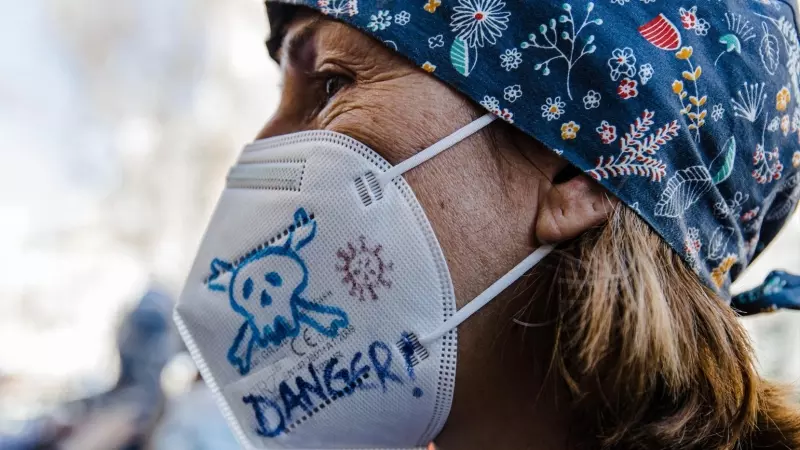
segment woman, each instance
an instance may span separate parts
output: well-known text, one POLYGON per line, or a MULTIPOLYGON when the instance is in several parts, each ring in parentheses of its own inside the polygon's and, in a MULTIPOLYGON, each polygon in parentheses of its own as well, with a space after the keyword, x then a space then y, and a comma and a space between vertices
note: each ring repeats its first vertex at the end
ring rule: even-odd
POLYGON ((527 448, 800 448, 800 413, 781 389, 761 379, 737 313, 798 306, 798 279, 776 272, 765 287, 731 300, 730 283, 778 232, 800 197, 800 118, 797 58, 800 54, 791 8, 779 1, 706 2, 687 8, 652 2, 506 2, 495 0, 368 2, 325 0, 267 4, 273 33, 267 45, 285 73, 281 106, 257 138, 292 135, 249 145, 233 170, 177 310, 177 324, 239 438, 254 448, 395 448, 426 444, 431 436, 440 449, 527 448), (440 247, 458 314, 429 306, 436 301, 413 290, 428 283, 415 266, 435 267, 440 247), (423 211, 419 234, 399 218, 392 226, 388 212, 365 214, 366 226, 350 219, 362 210, 344 203, 349 193, 364 211, 376 211, 385 200, 396 210, 423 211), (558 248, 518 283, 461 324, 463 320, 544 255, 555 242, 558 248), (326 195, 315 213, 341 200, 341 213, 311 214, 297 203, 326 195), (355 187, 326 194, 321 186, 341 171, 355 187), (282 233, 273 212, 297 210, 282 233), (439 245, 414 242, 430 225, 439 245), (430 245, 418 258, 391 257, 430 245), (371 162, 350 162, 342 145, 371 162), (314 157, 326 158, 326 176, 313 162, 314 157), (453 387, 455 333, 458 323, 457 365, 453 387), (501 119, 486 127, 485 109, 501 119), (346 346, 365 336, 360 352, 346 346), (285 297, 286 312, 271 312, 285 297), (397 322, 404 331, 388 338, 397 322))

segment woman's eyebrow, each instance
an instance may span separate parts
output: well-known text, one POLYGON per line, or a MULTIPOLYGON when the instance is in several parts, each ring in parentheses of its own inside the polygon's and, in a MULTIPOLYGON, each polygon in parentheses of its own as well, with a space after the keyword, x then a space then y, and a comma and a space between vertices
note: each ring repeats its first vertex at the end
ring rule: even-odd
POLYGON ((305 24, 288 38, 285 44, 283 53, 286 57, 285 62, 282 57, 281 63, 282 67, 286 64, 296 67, 308 72, 313 71, 313 66, 316 55, 316 50, 313 44, 313 38, 316 34, 319 28, 321 22, 317 17, 305 24))

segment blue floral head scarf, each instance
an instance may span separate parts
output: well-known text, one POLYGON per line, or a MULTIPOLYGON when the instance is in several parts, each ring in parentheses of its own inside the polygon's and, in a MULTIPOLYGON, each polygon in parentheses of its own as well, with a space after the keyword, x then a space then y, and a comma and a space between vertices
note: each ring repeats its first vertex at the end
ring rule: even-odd
MULTIPOLYGON (((782 227, 800 199, 800 46, 793 7, 783 0, 560 0, 405 0, 283 0, 287 3, 305 5, 364 31, 542 143, 595 179, 646 220, 712 289, 728 300, 730 282, 762 251, 782 227)), ((800 281, 785 272, 775 272, 771 284, 731 299, 741 312, 755 312, 776 307, 800 307, 800 281)), ((281 15, 269 10, 273 25, 281 15)))

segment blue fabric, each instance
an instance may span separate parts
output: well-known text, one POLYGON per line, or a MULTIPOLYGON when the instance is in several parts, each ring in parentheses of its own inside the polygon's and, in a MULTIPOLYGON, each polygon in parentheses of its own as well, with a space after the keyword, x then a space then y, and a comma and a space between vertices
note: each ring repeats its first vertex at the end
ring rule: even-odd
POLYGON ((739 310, 746 314, 751 314, 785 308, 797 308, 797 299, 800 298, 800 276, 793 275, 782 271, 773 271, 767 277, 764 283, 760 286, 751 290, 735 296, 733 300, 739 310))
MULTIPOLYGON (((684 259, 707 284, 728 300, 730 283, 773 239, 800 200, 800 46, 792 6, 781 0, 699 0, 682 2, 666 0, 532 1, 473 0, 298 0, 282 2, 306 5, 363 30, 541 142, 590 175, 642 216, 684 259)), ((782 300, 779 306, 800 308, 800 298, 782 300)))

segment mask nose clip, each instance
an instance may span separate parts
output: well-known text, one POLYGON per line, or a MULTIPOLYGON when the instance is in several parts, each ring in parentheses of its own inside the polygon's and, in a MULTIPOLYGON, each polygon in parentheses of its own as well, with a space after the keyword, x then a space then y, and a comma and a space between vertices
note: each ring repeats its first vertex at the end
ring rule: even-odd
POLYGON ((371 171, 355 179, 355 187, 359 197, 364 206, 369 206, 383 198, 383 189, 377 176, 371 171))

